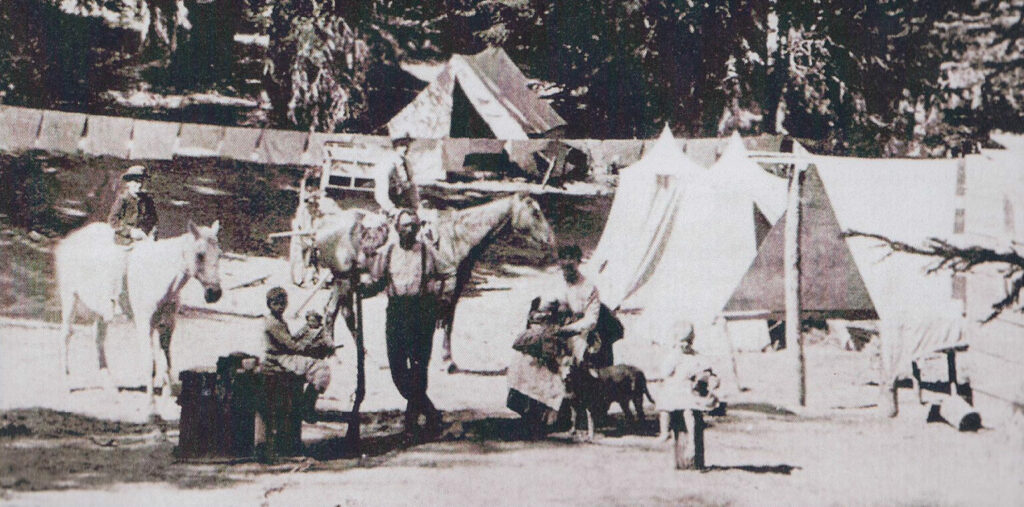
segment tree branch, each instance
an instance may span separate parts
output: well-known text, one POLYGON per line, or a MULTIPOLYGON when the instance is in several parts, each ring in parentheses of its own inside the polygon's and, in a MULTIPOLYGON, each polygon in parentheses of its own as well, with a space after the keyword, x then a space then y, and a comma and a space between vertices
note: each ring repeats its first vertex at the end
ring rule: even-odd
MULTIPOLYGON (((928 269, 928 273, 933 273, 946 268, 956 273, 966 273, 978 266, 988 264, 996 264, 1006 266, 1005 279, 1011 280, 1011 287, 1006 297, 992 304, 993 312, 981 322, 986 323, 994 319, 1005 310, 1016 307, 1020 301, 1021 293, 1024 289, 1024 258, 1012 248, 1006 252, 999 252, 993 249, 977 246, 959 247, 939 238, 930 238, 922 248, 891 239, 881 235, 851 230, 843 231, 843 237, 863 237, 877 240, 883 243, 891 250, 890 254, 900 252, 937 258, 939 263, 928 269)), ((1024 306, 1016 310, 1024 312, 1024 306)))

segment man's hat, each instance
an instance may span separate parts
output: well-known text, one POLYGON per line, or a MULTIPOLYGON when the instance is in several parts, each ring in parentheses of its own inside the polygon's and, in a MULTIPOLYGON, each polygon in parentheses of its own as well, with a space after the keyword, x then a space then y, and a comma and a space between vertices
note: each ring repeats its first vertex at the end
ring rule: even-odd
POLYGON ((124 180, 142 180, 148 177, 146 167, 142 165, 135 165, 130 167, 123 173, 122 178, 124 180))
POLYGON ((409 146, 412 141, 412 137, 407 132, 403 132, 396 135, 391 138, 392 145, 395 147, 400 146, 409 146))

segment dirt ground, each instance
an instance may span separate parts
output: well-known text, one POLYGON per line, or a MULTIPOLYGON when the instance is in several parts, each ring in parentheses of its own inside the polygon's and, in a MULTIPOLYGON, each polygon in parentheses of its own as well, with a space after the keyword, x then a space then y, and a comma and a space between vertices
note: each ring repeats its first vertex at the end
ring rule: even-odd
MULTIPOLYGON (((507 385, 499 371, 508 361, 512 342, 524 323, 529 300, 558 283, 556 272, 512 267, 487 276, 477 297, 468 298, 460 305, 453 342, 456 361, 477 373, 448 375, 432 367, 429 393, 445 414, 445 432, 438 442, 411 445, 400 439, 402 400, 391 383, 383 343, 383 298, 366 300, 367 384, 362 445, 358 452, 343 445, 346 426, 336 415, 349 408, 354 376, 353 347, 345 347, 333 365, 333 384, 318 406, 325 420, 304 426, 305 457, 273 464, 187 464, 174 461, 179 407, 172 401, 160 405, 164 427, 146 425, 146 394, 132 389, 110 394, 101 390, 90 327, 80 326, 72 341, 73 369, 66 381, 57 369, 57 327, 41 321, 8 319, 0 323, 0 499, 6 505, 378 505, 402 504, 681 505, 1016 505, 1024 493, 1024 435, 1013 428, 986 428, 976 433, 959 433, 944 423, 926 423, 926 411, 909 390, 902 390, 901 414, 892 420, 879 413, 870 353, 846 352, 826 343, 808 347, 808 407, 787 410, 788 360, 784 353, 739 353, 737 365, 746 391, 723 386, 723 397, 731 404, 727 416, 712 419, 706 435, 708 471, 674 471, 671 445, 655 441, 656 423, 650 405, 646 426, 626 429, 616 413, 594 443, 579 443, 562 432, 541 440, 526 440, 514 414, 504 408, 507 385)), ((220 313, 187 311, 180 321, 172 348, 175 371, 214 364, 216 357, 238 350, 258 353, 262 294, 276 279, 262 286, 229 292, 212 308, 220 313)), ((145 378, 141 351, 131 342, 127 320, 112 323, 108 343, 113 379, 120 386, 141 386, 145 378)), ((250 278, 254 272, 286 273, 279 261, 255 259, 222 266, 225 285, 250 278)), ((293 305, 307 293, 291 288, 293 305)), ((186 291, 186 303, 200 296, 186 291)))

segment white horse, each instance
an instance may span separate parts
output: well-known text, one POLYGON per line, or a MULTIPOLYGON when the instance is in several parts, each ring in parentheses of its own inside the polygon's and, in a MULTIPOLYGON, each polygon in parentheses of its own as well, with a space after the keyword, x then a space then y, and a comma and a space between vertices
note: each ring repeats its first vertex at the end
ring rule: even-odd
POLYGON ((217 237, 220 221, 216 221, 209 227, 201 227, 189 222, 189 231, 180 236, 157 241, 136 242, 130 249, 114 244, 114 230, 107 223, 92 223, 70 234, 55 247, 55 264, 62 308, 61 345, 61 359, 65 374, 69 373, 69 346, 76 309, 83 307, 96 316, 96 340, 101 372, 108 375, 105 348, 107 323, 112 320, 122 287, 126 288, 137 337, 141 342, 149 344, 152 375, 146 388, 150 403, 150 414, 156 415, 155 387, 159 376, 163 386, 162 397, 169 400, 171 380, 170 341, 174 329, 180 291, 191 278, 196 278, 205 289, 204 299, 209 303, 217 302, 221 295, 218 265, 221 251, 217 237))

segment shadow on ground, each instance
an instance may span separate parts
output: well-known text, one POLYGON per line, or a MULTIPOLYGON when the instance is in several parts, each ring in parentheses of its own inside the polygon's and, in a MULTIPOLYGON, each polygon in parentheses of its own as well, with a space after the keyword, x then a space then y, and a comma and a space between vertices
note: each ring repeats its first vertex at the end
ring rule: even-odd
POLYGON ((777 465, 712 465, 705 468, 702 472, 731 471, 737 470, 757 474, 766 474, 789 475, 795 470, 799 470, 801 467, 782 464, 777 465))

